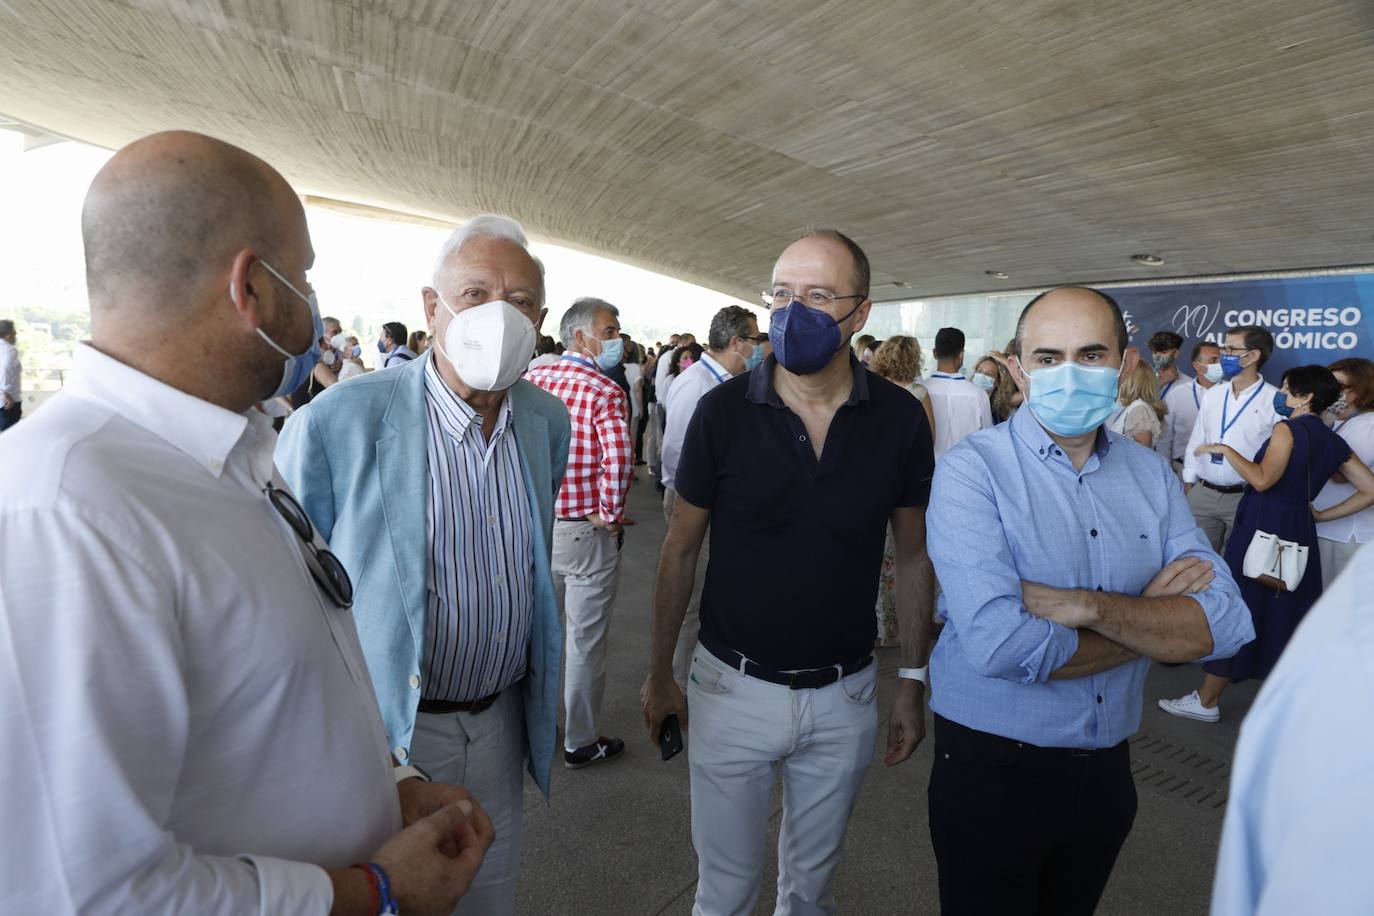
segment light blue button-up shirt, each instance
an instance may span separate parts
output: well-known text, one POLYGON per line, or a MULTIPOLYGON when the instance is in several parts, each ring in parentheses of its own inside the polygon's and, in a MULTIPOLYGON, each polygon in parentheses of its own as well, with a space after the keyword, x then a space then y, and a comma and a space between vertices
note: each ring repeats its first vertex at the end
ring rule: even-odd
POLYGON ((1369 724, 1374 720, 1374 614, 1369 595, 1374 591, 1374 546, 1364 547, 1304 620, 1266 682, 1242 726, 1234 763, 1211 911, 1214 916, 1286 916, 1309 913, 1330 916, 1374 913, 1374 870, 1370 866, 1370 850, 1374 845, 1374 746, 1369 724))
POLYGON ((1187 555, 1211 561, 1216 575, 1208 590, 1195 596, 1211 626, 1214 658, 1228 658, 1255 636, 1250 615, 1226 566, 1197 527, 1177 478, 1159 455, 1120 435, 1100 430, 1097 448, 1080 472, 1026 408, 1006 423, 968 436, 937 465, 929 508, 929 551, 943 591, 938 612, 946 622, 931 659, 931 707, 936 713, 968 727, 1041 746, 1095 748, 1112 747, 1138 730, 1148 659, 1139 659, 1087 677, 1052 681, 1048 678, 1078 650, 1077 631, 1031 615, 1022 603, 1021 582, 1139 595, 1164 565, 1187 555))

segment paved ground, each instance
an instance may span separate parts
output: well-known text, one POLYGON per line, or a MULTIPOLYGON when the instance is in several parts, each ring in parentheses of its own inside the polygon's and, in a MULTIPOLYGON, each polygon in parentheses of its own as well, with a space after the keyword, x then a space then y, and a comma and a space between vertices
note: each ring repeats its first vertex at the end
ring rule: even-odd
MULTIPOLYGON (((641 467, 641 481, 631 493, 631 511, 638 524, 628 530, 614 623, 602 733, 625 737, 629 748, 621 759, 577 772, 556 767, 550 803, 527 781, 519 912, 525 916, 685 916, 691 912, 697 866, 690 836, 688 769, 685 753, 665 764, 648 741, 640 720, 637 694, 646 670, 653 575, 664 526, 648 476, 641 467)), ((1197 667, 1155 667, 1149 677, 1142 730, 1131 742, 1140 802, 1137 819, 1098 911, 1109 916, 1188 916, 1206 913, 1226 794, 1230 758, 1240 722, 1258 687, 1254 683, 1233 687, 1223 700, 1223 722, 1211 726, 1166 716, 1153 703, 1160 696, 1178 696, 1195 687, 1201 675, 1197 667)), ((852 820, 835 888, 842 912, 862 916, 938 913, 935 864, 927 828, 926 790, 933 743, 928 739, 910 761, 892 770, 884 767, 877 752, 852 820)), ((770 860, 756 913, 771 914, 776 863, 770 860)), ((880 713, 891 701, 891 677, 881 678, 880 713)), ((879 655, 885 674, 895 669, 895 655, 890 650, 879 655)), ((777 796, 772 819, 774 845, 781 807, 777 796)))

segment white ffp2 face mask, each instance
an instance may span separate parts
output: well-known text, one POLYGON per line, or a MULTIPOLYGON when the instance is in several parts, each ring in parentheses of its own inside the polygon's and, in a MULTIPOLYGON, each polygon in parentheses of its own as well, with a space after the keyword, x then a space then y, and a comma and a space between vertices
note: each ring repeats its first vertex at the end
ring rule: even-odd
POLYGON ((458 312, 436 291, 437 300, 452 314, 440 350, 466 385, 481 391, 499 391, 511 387, 525 371, 534 349, 536 331, 528 318, 513 306, 502 300, 493 301, 458 312))

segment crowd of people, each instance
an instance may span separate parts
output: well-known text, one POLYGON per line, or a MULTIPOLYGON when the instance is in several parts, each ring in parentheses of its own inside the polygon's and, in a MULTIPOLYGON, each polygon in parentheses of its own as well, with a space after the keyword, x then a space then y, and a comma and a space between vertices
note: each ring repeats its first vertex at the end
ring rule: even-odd
MULTIPOLYGON (((687 746, 698 914, 749 914, 761 893, 773 783, 784 783, 775 913, 833 913, 832 882, 879 728, 876 649, 900 660, 882 760, 897 767, 934 731, 928 820, 943 914, 1093 913, 1135 819, 1136 797, 1127 740, 1139 727, 1150 663, 1204 663, 1198 691, 1159 703, 1170 714, 1215 723, 1227 683, 1270 676, 1235 767, 1253 794, 1228 812, 1213 912, 1288 912, 1287 903, 1320 899, 1322 912, 1353 912, 1370 890, 1356 859, 1372 821, 1318 792, 1299 805, 1254 803, 1311 780, 1304 748, 1336 749, 1351 721, 1319 713, 1344 691, 1369 710, 1359 680, 1374 633, 1353 610, 1370 574, 1351 561, 1374 529, 1374 362, 1354 358, 1263 377, 1275 343, 1267 329, 1243 326, 1191 349, 1191 377, 1178 366, 1184 340, 1166 329, 1138 351, 1111 296, 1080 286, 1049 290, 1027 304, 1006 347, 971 358, 959 328, 940 328, 928 364, 915 336, 860 337, 872 310, 866 253, 838 230, 811 231, 781 252, 762 295, 769 327, 743 306, 721 308, 700 341, 689 332, 646 346, 623 332, 617 306, 593 295, 575 300, 546 337, 545 271, 513 218, 479 215, 448 237, 421 292, 427 330, 384 324, 370 372, 358 339, 322 313, 306 275, 315 257, 299 199, 267 162, 202 135, 171 131, 120 149, 91 184, 82 217, 93 328, 66 391, 19 425, 14 326, 1 320, 0 539, 0 603, 0 770, 8 829, 27 838, 0 862, 0 910, 91 912, 512 914, 516 910, 525 773, 548 795, 552 768, 606 766, 627 744, 602 728, 607 649, 622 567, 629 490, 644 466, 661 495, 667 529, 658 556, 642 710, 647 739, 667 757, 687 746), (1329 642, 1350 669, 1306 677, 1329 642), (1273 736, 1298 721, 1303 749, 1273 736), (210 336, 231 361, 200 358, 210 336)), ((1362 793, 1370 755, 1360 749, 1334 776, 1362 793)))

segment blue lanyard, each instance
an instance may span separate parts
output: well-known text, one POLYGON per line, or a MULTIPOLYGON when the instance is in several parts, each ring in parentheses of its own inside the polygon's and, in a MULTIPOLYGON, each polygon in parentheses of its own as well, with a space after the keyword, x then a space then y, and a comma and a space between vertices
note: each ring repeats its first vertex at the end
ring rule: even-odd
POLYGON ((595 362, 579 355, 567 354, 563 354, 562 359, 571 361, 591 370, 599 373, 600 371, 595 362))
POLYGON ((723 383, 726 379, 718 373, 704 357, 701 362, 707 370, 715 379, 717 383, 723 383))
POLYGON ((1175 379, 1166 385, 1161 393, 1161 400, 1166 397, 1173 385, 1176 383, 1177 379, 1175 379))
POLYGON ((1231 393, 1227 391, 1223 403, 1223 412, 1220 441, 1224 441, 1228 432, 1241 417, 1253 401, 1264 389, 1264 384, 1262 380, 1257 383, 1257 389, 1246 401, 1239 411, 1237 417, 1228 422, 1227 418, 1231 393))
POLYGON ((1192 395, 1195 402, 1195 406, 1200 412, 1200 399, 1198 393, 1199 384, 1195 381, 1194 381, 1191 386, 1192 395))
POLYGON ((936 378, 954 380, 967 380, 964 374, 954 375, 937 372, 931 375, 932 378, 936 378))

